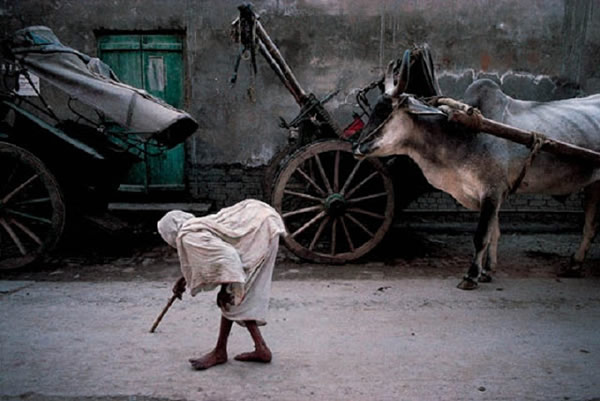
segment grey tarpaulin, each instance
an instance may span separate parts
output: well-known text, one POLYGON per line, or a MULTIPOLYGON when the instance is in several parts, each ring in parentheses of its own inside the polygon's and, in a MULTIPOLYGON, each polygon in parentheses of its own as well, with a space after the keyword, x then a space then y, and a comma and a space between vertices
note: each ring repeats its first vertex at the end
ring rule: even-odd
POLYGON ((33 26, 15 32, 9 44, 13 56, 30 71, 81 102, 101 111, 106 117, 136 133, 151 135, 161 143, 169 147, 176 145, 196 130, 198 123, 186 112, 175 108, 142 90, 119 82, 115 75, 109 67, 97 58, 92 58, 78 51, 63 45, 49 28, 42 26, 33 26))

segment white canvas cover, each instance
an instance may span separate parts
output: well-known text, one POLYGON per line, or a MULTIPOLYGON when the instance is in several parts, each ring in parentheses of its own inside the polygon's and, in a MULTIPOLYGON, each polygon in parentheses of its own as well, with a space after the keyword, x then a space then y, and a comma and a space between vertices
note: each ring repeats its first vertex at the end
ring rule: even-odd
POLYGON ((31 72, 50 83, 79 101, 100 111, 111 120, 135 133, 150 134, 162 144, 171 147, 182 141, 196 130, 198 123, 186 112, 175 108, 142 90, 119 82, 116 76, 108 66, 99 59, 90 57, 73 49, 63 45, 49 28, 42 26, 35 26, 16 31, 10 43, 12 55, 31 72))

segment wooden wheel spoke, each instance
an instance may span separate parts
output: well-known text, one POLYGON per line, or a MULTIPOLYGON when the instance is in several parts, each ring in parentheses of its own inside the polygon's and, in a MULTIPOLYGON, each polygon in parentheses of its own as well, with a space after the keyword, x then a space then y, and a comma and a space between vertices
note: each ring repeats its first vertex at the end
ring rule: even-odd
POLYGON ((309 176, 299 167, 295 170, 310 184, 323 196, 327 196, 326 192, 317 184, 315 183, 313 179, 309 176))
POLYGON ((20 191, 28 185, 39 176, 39 174, 35 174, 24 182, 15 188, 13 191, 9 193, 2 199, 2 203, 8 203, 9 200, 20 191))
POLYGON ((346 197, 349 198, 360 188, 374 177, 378 175, 378 172, 376 171, 372 173, 364 179, 356 186, 352 189, 346 194, 346 197))
POLYGON ((359 227, 366 233, 370 236, 373 237, 374 235, 374 233, 373 233, 357 219, 355 217, 348 213, 346 213, 346 217, 355 224, 359 227))
POLYGON ((33 262, 56 245, 63 232, 65 221, 65 205, 62 191, 58 182, 51 170, 34 154, 22 147, 6 142, 0 141, 0 238, 0 270, 14 269, 22 267, 33 262))
POLYGON ((309 250, 313 250, 323 231, 327 223, 330 219, 329 215, 324 219, 323 219, 319 226, 315 235, 309 246, 309 250))
POLYGON ((26 234, 32 239, 39 245, 42 245, 42 241, 33 231, 23 224, 11 217, 10 222, 17 227, 26 234))
POLYGON ((310 212, 319 211, 323 209, 322 205, 318 205, 316 206, 312 206, 303 208, 288 212, 282 214, 282 217, 285 218, 300 214, 308 213, 310 212))
POLYGON ((298 192, 289 190, 284 190, 284 194, 300 197, 305 199, 312 200, 318 202, 322 202, 322 199, 311 195, 298 192))
POLYGON ((7 178, 4 182, 4 183, 1 189, 0 188, 0 193, 2 193, 6 190, 8 190, 8 188, 11 182, 17 171, 19 166, 18 162, 15 162, 15 163, 11 171, 11 173, 6 176, 7 178))
POLYGON ((338 149, 335 154, 334 165, 334 184, 333 191, 338 193, 339 189, 339 176, 340 156, 340 152, 338 149))
POLYGON ((15 205, 24 205, 42 203, 51 202, 51 198, 49 197, 45 197, 43 198, 39 198, 26 200, 18 202, 12 203, 15 205))
POLYGON ((318 169, 320 173, 322 179, 328 192, 329 195, 333 192, 329 181, 326 175, 322 164, 320 158, 318 154, 315 154, 314 158, 315 158, 318 169))
POLYGON ((352 252, 354 252, 355 248, 353 242, 352 242, 350 234, 344 219, 344 217, 341 217, 340 219, 345 236, 348 244, 352 252))
POLYGON ((361 214, 369 216, 375 218, 383 220, 385 217, 384 215, 372 212, 364 209, 358 208, 348 208, 347 211, 361 214))
POLYGON ((365 196, 346 200, 349 204, 357 203, 362 201, 383 197, 388 195, 388 193, 386 192, 380 192, 382 193, 378 193, 365 196))
POLYGON ((6 209, 6 212, 10 214, 26 218, 27 219, 33 220, 48 224, 52 224, 52 220, 42 217, 37 216, 22 212, 11 209, 6 209))
POLYGON ((332 225, 331 244, 331 256, 335 255, 335 253, 337 242, 337 224, 338 220, 337 218, 333 221, 332 225))
POLYGON ((11 238, 23 256, 27 254, 27 252, 24 246, 16 234, 5 219, 0 218, 0 224, 8 234, 11 238))
POLYGON ((293 233, 291 235, 292 239, 298 235, 314 224, 318 221, 325 216, 326 212, 322 211, 319 213, 314 217, 297 230, 293 233))
POLYGON ((273 206, 283 217, 289 234, 284 239, 285 245, 299 257, 316 262, 342 263, 353 260, 364 255, 380 242, 390 226, 393 218, 394 198, 393 184, 385 166, 378 159, 354 159, 352 152, 352 146, 350 142, 331 139, 305 145, 294 152, 281 167, 274 184, 271 198, 273 206))
POLYGON ((356 163, 351 172, 347 178, 340 192, 343 196, 344 195, 358 170, 362 163, 364 159, 361 159, 356 163))

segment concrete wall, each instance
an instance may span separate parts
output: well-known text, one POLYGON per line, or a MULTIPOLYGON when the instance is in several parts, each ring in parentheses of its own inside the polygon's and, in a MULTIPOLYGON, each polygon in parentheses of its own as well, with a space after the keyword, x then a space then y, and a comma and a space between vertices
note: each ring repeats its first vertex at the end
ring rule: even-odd
MULTIPOLYGON (((428 42, 433 50, 440 84, 446 94, 459 98, 472 79, 482 75, 498 79, 507 93, 521 98, 547 100, 600 91, 600 0, 263 0, 254 2, 262 22, 295 72, 304 89, 321 97, 337 88, 341 91, 327 106, 339 122, 350 122, 355 91, 378 77, 386 63, 414 43, 428 42)), ((286 132, 278 127, 278 115, 292 120, 299 108, 263 60, 259 59, 259 70, 253 85, 248 63, 241 64, 237 86, 232 89, 229 83, 237 48, 229 39, 230 22, 236 17, 239 0, 77 0, 0 0, 0 33, 5 35, 24 26, 39 24, 50 26, 64 43, 92 55, 96 53, 96 33, 100 30, 119 31, 149 31, 172 30, 184 31, 186 38, 186 108, 200 123, 200 130, 187 144, 189 196, 214 200, 219 207, 248 196, 261 197, 260 183, 264 167, 286 142, 286 132), (249 98, 247 89, 254 86, 255 99, 249 98)))

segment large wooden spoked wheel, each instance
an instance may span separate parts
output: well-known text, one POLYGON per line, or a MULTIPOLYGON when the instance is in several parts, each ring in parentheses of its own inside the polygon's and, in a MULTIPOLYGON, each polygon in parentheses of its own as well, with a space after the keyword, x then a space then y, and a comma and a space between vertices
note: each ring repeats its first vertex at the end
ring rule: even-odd
POLYGON ((373 249, 382 239, 389 228, 393 218, 394 204, 394 194, 392 180, 383 164, 377 159, 358 160, 353 157, 350 143, 338 140, 329 140, 310 144, 296 151, 282 168, 274 185, 272 204, 283 217, 288 233, 285 239, 286 246, 298 256, 312 261, 324 263, 342 263, 356 259, 373 249))
POLYGON ((21 267, 31 263, 55 245, 63 232, 65 220, 65 206, 62 193, 54 176, 44 165, 41 160, 25 149, 6 142, 0 142, 0 269, 12 269, 21 267))

